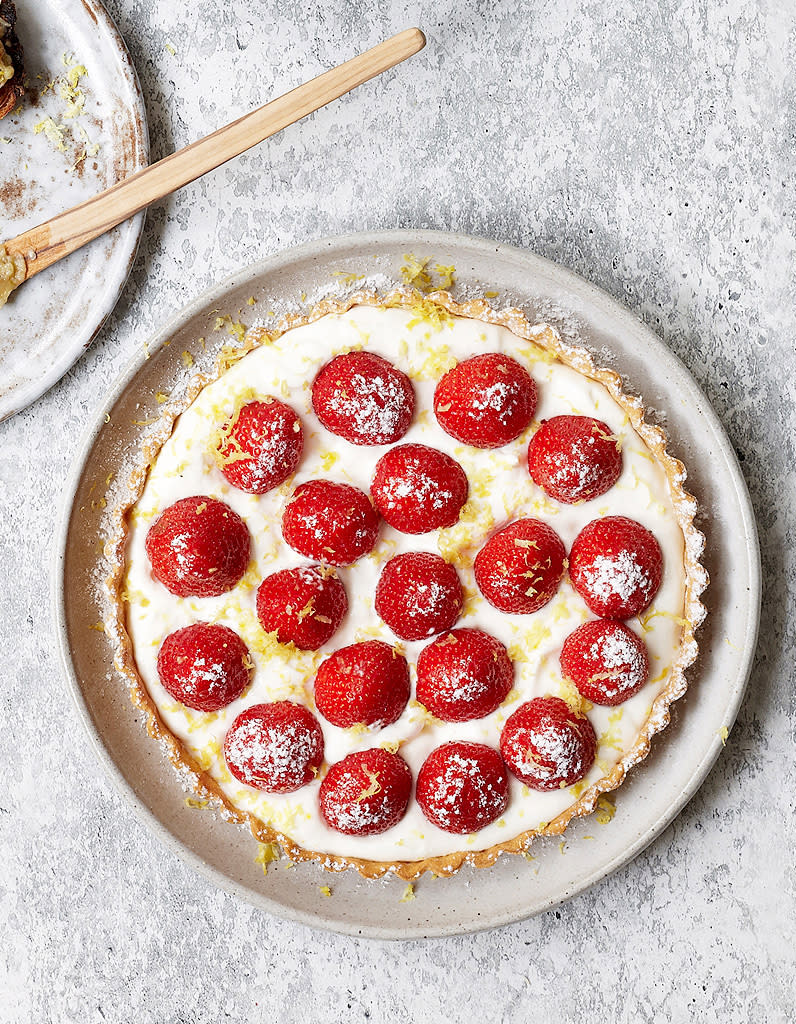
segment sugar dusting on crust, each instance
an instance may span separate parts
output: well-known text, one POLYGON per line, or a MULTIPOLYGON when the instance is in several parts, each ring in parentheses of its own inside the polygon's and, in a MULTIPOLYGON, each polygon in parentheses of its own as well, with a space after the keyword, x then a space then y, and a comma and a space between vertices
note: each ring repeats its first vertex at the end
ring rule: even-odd
MULTIPOLYGON (((447 292, 436 292, 429 300, 448 313, 504 326, 514 334, 544 348, 553 357, 603 385, 625 411, 631 423, 667 474, 676 516, 684 534, 686 586, 682 645, 664 690, 657 697, 635 744, 621 759, 612 772, 589 788, 573 805, 551 822, 546 822, 487 850, 409 862, 378 862, 322 855, 296 847, 278 828, 263 823, 228 804, 215 782, 193 759, 181 742, 168 731, 136 672, 120 597, 123 587, 127 515, 142 491, 148 468, 171 433, 175 419, 219 372, 209 371, 210 354, 199 353, 198 362, 210 374, 195 374, 188 379, 176 367, 174 381, 163 383, 172 396, 155 418, 144 422, 145 429, 139 451, 119 454, 131 471, 107 484, 104 500, 108 508, 102 522, 106 562, 97 566, 95 581, 102 590, 106 610, 105 631, 116 652, 116 667, 128 678, 133 702, 145 712, 148 731, 157 739, 177 769, 184 787, 209 800, 225 820, 248 826, 261 842, 278 842, 292 860, 316 860, 327 870, 339 871, 353 865, 364 877, 375 878, 391 872, 407 880, 429 871, 448 877, 466 862, 482 867, 492 864, 503 852, 524 852, 537 834, 560 835, 571 818, 591 813, 602 794, 618 788, 627 771, 647 755, 652 736, 668 724, 670 704, 686 691, 685 670, 698 655, 694 634, 706 612, 699 598, 709 580, 699 561, 704 548, 704 537, 693 524, 697 509, 695 500, 682 489, 686 474, 683 465, 666 452, 666 438, 660 428, 644 422, 642 401, 623 393, 620 377, 613 370, 596 368, 587 350, 564 343, 556 331, 542 324, 531 325, 519 309, 494 310, 483 298, 458 304, 447 292)), ((298 304, 282 303, 282 318, 251 330, 245 342, 249 350, 283 332, 331 313, 343 314, 355 304, 411 307, 417 296, 402 289, 391 289, 393 282, 381 275, 371 275, 364 284, 382 293, 357 291, 340 300, 340 286, 331 285, 310 298, 317 301, 311 312, 301 312, 298 304)))

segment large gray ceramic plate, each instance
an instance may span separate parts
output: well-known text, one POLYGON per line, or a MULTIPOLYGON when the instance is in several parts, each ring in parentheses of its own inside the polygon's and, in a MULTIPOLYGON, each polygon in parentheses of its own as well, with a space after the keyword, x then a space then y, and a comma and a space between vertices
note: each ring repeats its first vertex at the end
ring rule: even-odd
POLYGON ((81 447, 66 492, 54 580, 54 600, 64 666, 74 698, 103 765, 144 822, 177 854, 214 883, 268 911, 315 926, 381 938, 405 938, 460 933, 513 922, 549 908, 587 888, 634 857, 663 830, 695 792, 722 749, 721 731, 732 725, 744 691, 755 646, 759 611, 759 558, 755 525, 746 488, 730 445, 713 411, 677 358, 631 314, 593 286, 533 254, 480 239, 428 232, 397 231, 352 236, 311 243, 249 267, 206 293, 168 323, 131 364, 100 409, 81 447), (185 351, 206 363, 225 338, 211 329, 217 313, 246 317, 316 299, 348 274, 365 275, 358 285, 398 281, 405 252, 455 265, 460 297, 495 291, 494 305, 520 305, 530 317, 555 323, 568 339, 595 349, 599 361, 613 363, 654 410, 665 410, 671 450, 689 467, 688 486, 700 502, 707 541, 705 564, 713 580, 704 598, 709 612, 700 634, 701 657, 691 672, 689 693, 676 706, 671 726, 654 741, 651 753, 616 794, 616 816, 605 826, 590 818, 572 823, 562 852, 559 839, 540 841, 534 849, 534 861, 508 856, 488 870, 464 869, 450 880, 419 879, 413 901, 399 902, 406 885, 395 878, 369 883, 353 872, 331 876, 314 865, 271 865, 266 877, 255 860, 256 846, 249 834, 186 804, 184 791, 159 746, 148 737, 113 664, 110 643, 94 626, 103 616, 95 582, 103 571, 97 543, 106 515, 101 498, 109 474, 123 472, 127 456, 158 411, 157 396, 187 378, 185 351), (322 899, 318 886, 331 885, 332 897, 322 899))
MULTIPOLYGON (((18 110, 0 121, 0 242, 13 237, 86 200, 147 165, 148 141, 144 106, 136 74, 121 36, 99 0, 25 0, 17 3, 17 31, 25 51, 28 91, 18 110), (71 118, 68 102, 61 94, 71 70, 85 68, 75 82, 84 95, 84 111, 71 118), (62 132, 62 141, 40 129, 49 119, 62 132)), ((88 347, 116 303, 132 265, 143 225, 141 213, 23 284, 0 311, 0 420, 15 414, 55 384, 88 347)))

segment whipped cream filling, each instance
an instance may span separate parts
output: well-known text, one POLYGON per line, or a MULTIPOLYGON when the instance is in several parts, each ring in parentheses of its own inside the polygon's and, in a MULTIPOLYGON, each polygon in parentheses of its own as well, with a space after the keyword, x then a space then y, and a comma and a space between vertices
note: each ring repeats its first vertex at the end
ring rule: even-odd
MULTIPOLYGON (((502 327, 464 318, 426 318, 411 310, 361 306, 293 329, 252 351, 204 389, 180 418, 150 471, 143 493, 131 514, 126 583, 127 621, 138 670, 166 726, 214 779, 232 805, 264 821, 302 848, 326 854, 394 863, 487 848, 552 821, 592 783, 608 774, 634 743, 656 697, 665 686, 680 643, 684 599, 683 536, 675 515, 665 473, 606 388, 553 358, 549 352, 502 327), (415 777, 431 750, 453 738, 498 746, 502 724, 525 700, 549 694, 572 698, 574 688, 560 677, 559 655, 564 639, 581 623, 594 617, 565 577, 555 598, 534 615, 506 615, 485 602, 474 583, 473 557, 495 529, 525 515, 540 518, 556 529, 567 550, 589 520, 608 515, 627 515, 654 532, 664 554, 663 580, 651 607, 626 624, 645 639, 649 650, 650 680, 636 695, 617 707, 593 707, 587 712, 600 742, 595 763, 582 783, 553 792, 534 792, 510 775, 510 798, 503 817, 471 836, 451 835, 428 822, 413 797, 403 821, 379 836, 345 836, 327 827, 318 810, 319 778, 291 794, 269 794, 239 783, 227 770, 222 751, 224 736, 238 714, 253 704, 291 698, 314 709, 313 680, 319 663, 337 648, 372 637, 401 645, 410 665, 413 696, 417 656, 428 641, 399 642, 374 611, 373 597, 380 573, 388 558, 407 551, 439 552, 457 567, 467 598, 457 626, 481 628, 504 642, 515 667, 513 687, 503 704, 486 718, 464 723, 440 723, 412 698, 397 722, 383 729, 336 728, 316 712, 325 738, 325 764, 330 765, 353 751, 382 745, 400 751, 415 777), (400 533, 383 522, 374 552, 337 571, 348 592, 349 612, 331 641, 317 653, 285 648, 263 632, 255 611, 256 590, 262 578, 280 569, 310 564, 284 543, 281 533, 282 510, 296 485, 317 477, 350 483, 368 492, 375 465, 388 446, 358 447, 324 430, 311 409, 311 384, 319 369, 334 355, 363 348, 387 358, 411 377, 418 398, 412 426, 399 443, 417 442, 446 452, 461 463, 471 484, 468 500, 456 525, 417 537, 400 533), (217 598, 177 599, 152 577, 144 546, 147 528, 168 505, 190 495, 207 495, 225 501, 247 522, 252 538, 252 559, 243 581, 232 591, 217 598), (528 369, 538 386, 538 403, 533 424, 518 440, 498 450, 479 450, 461 444, 441 430, 432 411, 435 383, 453 364, 475 354, 497 351, 510 355, 528 369), (572 412, 601 418, 622 442, 623 471, 611 491, 592 501, 569 507, 550 500, 528 476, 527 443, 541 420, 572 412), (175 702, 159 682, 156 664, 159 647, 170 632, 197 621, 220 622, 237 631, 247 645, 255 667, 252 684, 238 700, 216 714, 197 713, 175 702), (296 476, 277 489, 261 496, 244 493, 226 482, 214 459, 218 428, 243 402, 270 394, 287 401, 303 420, 305 450, 296 476)), ((552 330, 542 324, 533 335, 542 341, 552 330)))

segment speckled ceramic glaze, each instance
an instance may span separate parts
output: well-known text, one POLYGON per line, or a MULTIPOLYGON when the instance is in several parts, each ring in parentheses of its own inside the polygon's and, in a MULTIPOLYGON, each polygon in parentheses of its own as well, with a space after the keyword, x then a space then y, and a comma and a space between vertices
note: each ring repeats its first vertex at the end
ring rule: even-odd
MULTIPOLYGON (((24 48, 28 91, 19 108, 0 122, 0 240, 11 238, 86 200, 148 164, 148 143, 144 108, 136 74, 119 33, 99 0, 39 0, 18 5, 17 31, 24 48), (70 106, 70 72, 73 88, 79 88, 86 97, 81 114, 70 106), (49 118, 56 129, 45 130, 49 118)), ((0 420, 19 411, 59 380, 90 343, 115 304, 129 272, 143 225, 143 215, 136 216, 25 283, 0 311, 0 420)))
POLYGON ((147 824, 170 846, 219 885, 272 912, 326 928, 384 938, 453 934, 519 920, 568 898, 631 859, 667 825, 697 789, 722 747, 722 732, 732 724, 743 693, 755 644, 759 604, 759 573, 756 531, 745 487, 723 429, 690 376, 669 350, 631 315, 597 289, 537 256, 482 240, 428 232, 391 232, 315 242, 248 268, 209 291, 164 327, 124 374, 99 412, 75 465, 62 518, 54 594, 62 654, 75 699, 103 763, 147 824), (454 879, 434 882, 434 899, 398 901, 405 885, 395 879, 369 884, 353 874, 327 875, 313 865, 272 864, 266 876, 255 859, 257 848, 249 834, 190 806, 168 760, 142 729, 114 665, 111 645, 96 625, 105 615, 100 583, 106 568, 98 548, 114 498, 114 479, 124 480, 128 457, 158 413, 164 394, 179 394, 196 367, 208 367, 227 336, 213 329, 218 314, 254 323, 279 312, 311 305, 326 294, 344 294, 350 275, 353 286, 379 288, 400 281, 400 269, 406 252, 456 266, 459 298, 494 292, 494 306, 518 305, 531 318, 556 325, 566 341, 598 351, 600 361, 615 366, 654 409, 664 409, 671 451, 689 466, 688 488, 713 515, 701 524, 708 539, 704 562, 720 593, 700 634, 701 656, 674 724, 654 742, 651 754, 617 794, 615 818, 604 826, 591 817, 572 826, 564 839, 538 842, 532 862, 513 856, 486 870, 463 869, 454 879), (319 886, 332 886, 334 899, 318 899, 319 886))

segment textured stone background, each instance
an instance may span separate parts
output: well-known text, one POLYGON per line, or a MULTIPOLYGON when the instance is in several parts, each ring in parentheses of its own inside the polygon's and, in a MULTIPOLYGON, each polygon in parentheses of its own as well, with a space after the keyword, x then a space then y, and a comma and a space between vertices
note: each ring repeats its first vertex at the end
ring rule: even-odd
POLYGON ((421 24, 430 44, 412 63, 361 90, 151 210, 132 276, 113 316, 89 352, 51 393, 0 428, 1 616, 3 641, 0 825, 0 1022, 58 1022, 385 1021, 410 1022, 564 1020, 776 1022, 794 1019, 794 710, 793 701, 794 463, 794 251, 795 31, 789 0, 633 0, 539 0, 400 3, 268 0, 109 0, 142 80, 156 159, 400 28, 421 24), (765 584, 761 640, 749 693, 723 755, 691 804, 637 861, 559 910, 495 933, 397 945, 337 937, 275 920, 213 889, 143 831, 96 764, 60 677, 50 625, 48 576, 55 512, 70 461, 99 397, 156 325, 211 283, 252 260, 307 239, 353 230, 396 226, 454 229, 528 247, 571 268, 625 302, 682 357, 714 404, 740 456, 758 516, 765 584))

